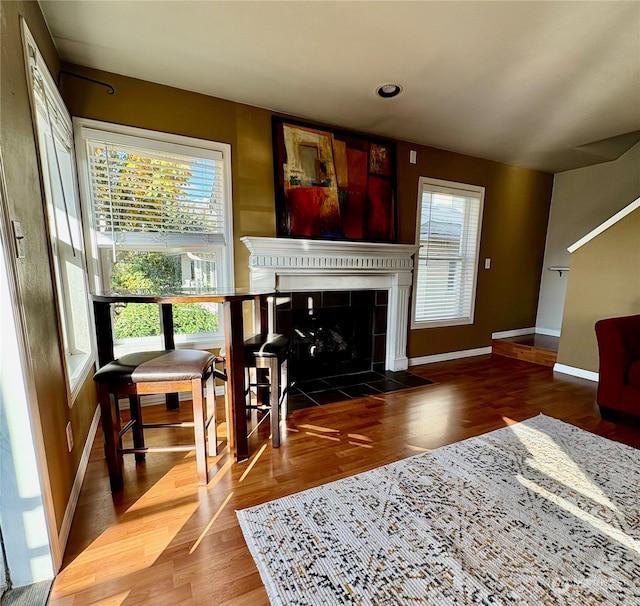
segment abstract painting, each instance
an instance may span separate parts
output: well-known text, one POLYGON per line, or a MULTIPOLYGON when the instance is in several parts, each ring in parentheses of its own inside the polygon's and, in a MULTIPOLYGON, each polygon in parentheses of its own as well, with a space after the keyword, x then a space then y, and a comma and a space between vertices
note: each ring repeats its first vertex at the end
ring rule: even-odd
POLYGON ((375 139, 367 136, 290 121, 274 117, 273 122, 277 228, 279 237, 320 238, 392 242, 396 239, 395 194, 396 188, 395 165, 395 146, 393 142, 375 139))

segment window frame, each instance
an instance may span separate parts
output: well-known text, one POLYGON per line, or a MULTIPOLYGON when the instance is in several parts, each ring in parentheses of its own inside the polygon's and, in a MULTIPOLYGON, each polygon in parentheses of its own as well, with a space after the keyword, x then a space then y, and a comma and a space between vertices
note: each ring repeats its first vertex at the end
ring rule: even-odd
MULTIPOLYGON (((174 151, 178 148, 192 155, 212 153, 222 155, 224 225, 223 236, 216 238, 220 243, 194 244, 172 246, 172 251, 181 250, 192 252, 214 252, 217 256, 216 267, 218 286, 234 289, 234 255, 232 195, 231 145, 224 143, 85 118, 74 117, 73 122, 80 191, 80 197, 84 220, 83 225, 85 236, 91 247, 89 258, 90 277, 94 292, 102 292, 103 272, 98 239, 95 234, 90 170, 86 147, 85 131, 104 133, 107 140, 113 136, 140 143, 141 149, 146 142, 151 150, 174 151)), ((176 344, 183 346, 220 346, 224 337, 224 319, 220 305, 218 332, 210 333, 175 335, 176 344)), ((160 346, 160 336, 126 338, 117 342, 119 354, 153 345, 160 346)), ((146 244, 142 240, 118 247, 122 250, 142 250, 164 252, 165 246, 146 244)))
MULTIPOLYGON (((418 185, 415 244, 419 247, 415 257, 412 296, 411 329, 420 329, 473 325, 475 318, 475 308, 479 267, 485 192, 485 188, 481 186, 421 176, 418 185), (468 259, 473 271, 469 314, 450 319, 420 320, 416 319, 418 300, 418 275, 421 256, 420 252, 422 248, 420 237, 421 233, 422 202, 425 191, 430 192, 464 196, 478 199, 479 203, 476 239, 472 265, 471 263, 471 255, 460 259, 468 259)), ((469 229, 468 224, 470 220, 468 213, 464 214, 463 229, 469 229)), ((451 271, 449 266, 447 281, 449 285, 451 271)), ((459 288, 459 294, 463 291, 459 288)))
POLYGON ((22 21, 23 45, 27 85, 30 101, 42 196, 45 204, 44 213, 53 286, 55 291, 55 304, 65 377, 68 405, 72 407, 95 361, 95 341, 92 312, 89 302, 89 293, 86 250, 82 222, 82 213, 78 188, 77 171, 72 119, 57 88, 35 41, 26 23, 22 21), (84 292, 81 298, 83 304, 73 304, 72 292, 78 285, 69 283, 67 272, 62 269, 70 256, 63 254, 73 244, 71 257, 73 266, 83 273, 80 279, 84 292), (32 74, 34 67, 38 73, 44 93, 48 122, 53 111, 56 121, 55 126, 50 122, 43 131, 39 125, 40 110, 36 96, 32 74), (65 181, 57 153, 56 162, 57 174, 53 175, 51 171, 47 137, 57 150, 63 144, 69 157, 69 178, 65 181), (57 221, 59 213, 58 200, 53 191, 51 180, 60 178, 67 221, 66 227, 70 243, 65 242, 57 221), (85 341, 86 351, 74 348, 80 339, 85 341), (72 229, 72 221, 77 222, 77 229, 72 229), (71 213, 67 207, 70 203, 74 206, 71 213), (77 335, 84 332, 84 338, 77 335))

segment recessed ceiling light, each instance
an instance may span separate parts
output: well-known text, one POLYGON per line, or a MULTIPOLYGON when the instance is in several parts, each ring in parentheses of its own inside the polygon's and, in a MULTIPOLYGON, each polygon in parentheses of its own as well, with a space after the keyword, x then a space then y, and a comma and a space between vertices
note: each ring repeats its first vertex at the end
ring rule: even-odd
POLYGON ((379 87, 378 86, 377 93, 381 98, 389 98, 397 96, 402 90, 401 86, 397 84, 386 84, 379 87))

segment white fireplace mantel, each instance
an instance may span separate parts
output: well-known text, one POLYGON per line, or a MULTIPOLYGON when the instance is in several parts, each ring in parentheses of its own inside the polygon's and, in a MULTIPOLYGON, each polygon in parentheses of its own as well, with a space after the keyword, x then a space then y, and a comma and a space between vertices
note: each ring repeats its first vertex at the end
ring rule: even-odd
POLYGON ((419 247, 412 245, 343 241, 314 240, 244 236, 240 239, 249 249, 250 288, 255 289, 265 289, 285 292, 319 290, 387 289, 389 293, 385 369, 395 371, 408 369, 408 359, 406 354, 409 312, 409 296, 412 282, 413 256, 419 247))

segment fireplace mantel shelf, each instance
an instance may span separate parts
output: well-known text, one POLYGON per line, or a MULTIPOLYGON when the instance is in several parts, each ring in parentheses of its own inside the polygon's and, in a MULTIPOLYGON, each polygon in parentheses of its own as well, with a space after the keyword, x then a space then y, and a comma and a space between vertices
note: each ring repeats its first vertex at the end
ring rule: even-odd
POLYGON ((258 289, 271 289, 284 292, 322 290, 387 289, 389 294, 386 359, 386 368, 393 371, 404 370, 409 366, 406 354, 409 294, 412 282, 413 256, 419 248, 414 245, 362 242, 258 237, 245 236, 240 239, 249 250, 250 287, 258 289))

